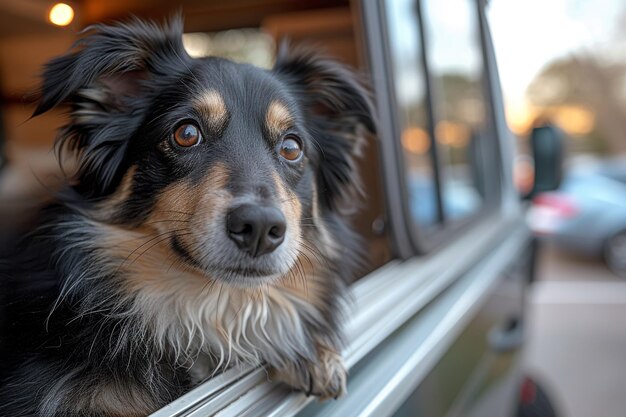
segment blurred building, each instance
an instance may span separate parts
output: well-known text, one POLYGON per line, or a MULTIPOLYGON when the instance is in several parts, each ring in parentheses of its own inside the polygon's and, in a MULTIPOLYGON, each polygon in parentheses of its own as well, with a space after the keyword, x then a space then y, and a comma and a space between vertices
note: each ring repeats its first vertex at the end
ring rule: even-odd
POLYGON ((132 15, 160 20, 174 13, 182 12, 185 17, 185 45, 192 56, 207 55, 220 55, 264 66, 271 66, 274 50, 274 41, 286 37, 296 42, 303 39, 320 45, 330 53, 351 64, 357 64, 355 41, 347 0, 307 0, 303 1, 275 0, 252 1, 248 0, 214 1, 191 0, 174 2, 159 0, 114 0, 110 1, 86 0, 67 2, 74 12, 73 19, 65 26, 57 26, 51 22, 51 10, 56 2, 40 0, 3 0, 0 4, 0 88, 1 108, 7 139, 7 150, 11 156, 15 147, 26 148, 49 147, 56 129, 62 121, 60 110, 51 112, 29 121, 42 66, 48 60, 66 51, 75 39, 78 31, 92 23, 127 18, 132 15))

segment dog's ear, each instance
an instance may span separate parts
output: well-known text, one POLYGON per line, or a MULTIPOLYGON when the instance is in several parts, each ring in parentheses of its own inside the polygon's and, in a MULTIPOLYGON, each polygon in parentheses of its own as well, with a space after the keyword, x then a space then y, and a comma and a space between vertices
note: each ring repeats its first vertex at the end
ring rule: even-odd
POLYGON ((52 60, 45 67, 41 92, 41 98, 34 113, 35 116, 44 112, 67 100, 80 89, 91 86, 103 77, 114 77, 120 79, 123 74, 136 74, 140 72, 160 72, 159 63, 172 56, 184 61, 188 59, 182 43, 182 18, 176 15, 162 26, 135 18, 129 21, 110 25, 97 24, 87 28, 80 34, 84 35, 67 54, 52 60))
POLYGON ((366 132, 375 133, 376 127, 373 107, 369 93, 361 79, 349 68, 339 63, 305 48, 290 48, 284 42, 279 50, 274 70, 285 78, 304 107, 308 125, 312 130, 314 144, 319 147, 318 176, 320 203, 332 209, 337 209, 341 202, 354 196, 359 190, 360 183, 356 170, 355 157, 359 155, 366 132))
POLYGON ((138 107, 142 86, 146 80, 160 74, 168 74, 181 67, 186 68, 186 62, 190 59, 183 48, 182 39, 182 17, 175 16, 162 26, 137 19, 113 25, 94 25, 84 30, 81 37, 68 53, 51 61, 45 66, 39 102, 33 116, 43 113, 61 104, 71 105, 70 122, 59 134, 59 150, 68 149, 78 153, 78 175, 82 182, 89 182, 95 193, 101 193, 110 188, 119 170, 130 138, 141 124, 143 113, 138 107))

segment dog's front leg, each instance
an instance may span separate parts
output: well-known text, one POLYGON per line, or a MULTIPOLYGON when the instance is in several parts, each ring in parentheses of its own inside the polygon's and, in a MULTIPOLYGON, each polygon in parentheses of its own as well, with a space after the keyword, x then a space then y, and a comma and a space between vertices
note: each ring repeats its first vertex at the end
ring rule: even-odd
POLYGON ((343 359, 336 349, 324 344, 318 343, 316 349, 316 354, 314 359, 304 359, 290 362, 280 367, 275 367, 272 371, 272 376, 277 379, 303 392, 308 395, 314 395, 323 400, 340 397, 347 393, 346 382, 347 384, 347 371, 343 363, 343 359))

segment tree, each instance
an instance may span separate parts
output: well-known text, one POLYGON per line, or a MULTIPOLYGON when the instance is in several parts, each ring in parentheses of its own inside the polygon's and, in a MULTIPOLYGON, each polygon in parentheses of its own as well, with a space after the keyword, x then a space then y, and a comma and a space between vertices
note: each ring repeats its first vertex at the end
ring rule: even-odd
POLYGON ((579 53, 554 61, 541 71, 529 86, 527 93, 530 102, 539 108, 546 108, 570 105, 576 105, 588 108, 594 112, 597 122, 593 136, 599 136, 604 140, 612 153, 626 153, 626 62, 611 62, 596 53, 579 53))

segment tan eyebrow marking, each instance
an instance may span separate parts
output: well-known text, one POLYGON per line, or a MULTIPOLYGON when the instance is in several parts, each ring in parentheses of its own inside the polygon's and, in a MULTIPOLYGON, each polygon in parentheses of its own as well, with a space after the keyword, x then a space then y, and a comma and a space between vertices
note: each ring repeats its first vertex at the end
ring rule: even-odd
POLYGON ((293 125, 293 117, 286 106, 279 101, 275 100, 269 104, 265 120, 267 129, 271 136, 276 137, 293 125))
POLYGON ((228 114, 222 95, 215 90, 211 89, 202 93, 195 101, 195 106, 201 114, 207 118, 212 127, 221 128, 227 120, 228 114))

